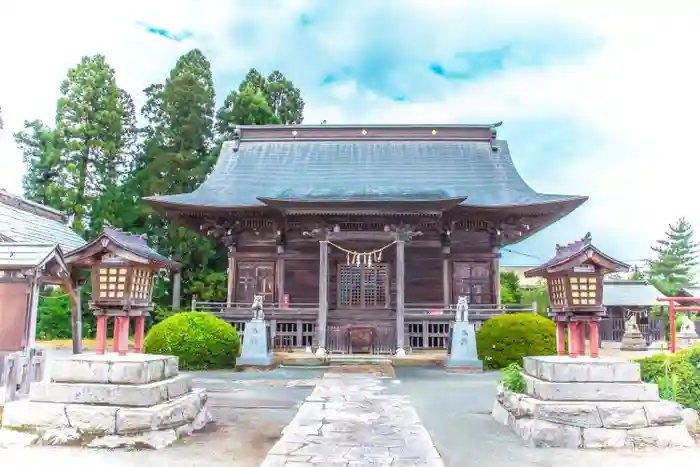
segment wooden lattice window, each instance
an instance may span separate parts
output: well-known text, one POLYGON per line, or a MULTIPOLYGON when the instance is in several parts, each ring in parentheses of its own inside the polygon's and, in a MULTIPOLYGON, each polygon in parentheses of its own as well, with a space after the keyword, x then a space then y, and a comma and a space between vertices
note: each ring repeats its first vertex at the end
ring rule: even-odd
POLYGON ((571 287, 572 305, 596 305, 596 299, 598 292, 597 281, 597 277, 593 276, 575 276, 569 278, 571 287))
POLYGON ((459 296, 467 296, 468 304, 488 304, 493 303, 491 276, 491 264, 488 262, 453 262, 453 286, 454 300, 456 301, 459 296))
POLYGON ((341 307, 360 308, 384 308, 389 306, 389 279, 388 268, 386 264, 376 264, 371 266, 363 265, 358 266, 354 265, 339 265, 338 274, 339 299, 338 302, 341 307))
POLYGON ((133 300, 146 300, 149 298, 152 281, 152 274, 150 270, 141 268, 133 269, 132 287, 131 296, 133 300))
POLYGON ((99 269, 99 297, 108 299, 113 298, 123 298, 126 289, 127 275, 127 269, 118 267, 104 267, 99 269))
POLYGON ((566 305, 566 293, 564 279, 559 277, 549 279, 550 296, 553 305, 566 305))

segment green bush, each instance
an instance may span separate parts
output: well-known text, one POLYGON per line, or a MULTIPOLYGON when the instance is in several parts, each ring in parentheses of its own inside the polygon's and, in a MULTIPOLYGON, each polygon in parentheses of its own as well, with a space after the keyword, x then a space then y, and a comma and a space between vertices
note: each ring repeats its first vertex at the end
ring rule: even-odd
POLYGON ((515 363, 508 364, 508 366, 501 370, 502 376, 502 382, 504 389, 517 393, 525 393, 526 385, 521 366, 515 363))
POLYGON ((517 313, 494 317, 485 322, 476 333, 476 338, 478 353, 486 368, 496 369, 505 367, 512 363, 522 366, 522 358, 526 356, 556 355, 556 326, 554 322, 547 318, 529 313, 517 313))
POLYGON ((642 381, 658 384, 661 398, 675 401, 687 407, 691 407, 700 410, 700 371, 692 360, 700 355, 700 347, 696 347, 674 354, 659 354, 637 360, 640 365, 642 381))
POLYGON ((144 352, 153 354, 174 355, 179 357, 180 368, 186 370, 196 370, 230 368, 234 367, 236 359, 240 353, 240 339, 236 329, 221 319, 205 312, 185 312, 172 315, 151 328, 144 341, 144 352))

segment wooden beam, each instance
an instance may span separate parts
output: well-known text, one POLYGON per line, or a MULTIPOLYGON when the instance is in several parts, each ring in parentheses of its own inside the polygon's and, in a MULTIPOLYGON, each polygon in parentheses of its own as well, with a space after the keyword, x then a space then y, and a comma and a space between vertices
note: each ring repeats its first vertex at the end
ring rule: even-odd
POLYGON ((284 251, 284 247, 280 245, 278 248, 278 256, 276 262, 276 271, 275 275, 276 277, 277 299, 278 306, 282 307, 283 298, 285 291, 285 260, 283 256, 284 251))
POLYGON ((235 257, 236 248, 231 246, 228 256, 228 267, 227 290, 227 306, 231 306, 234 301, 235 297, 236 277, 236 255, 235 257))
POLYGON ((317 329, 318 341, 318 353, 322 354, 326 352, 326 332, 328 308, 328 284, 329 278, 328 269, 328 243, 324 232, 319 242, 319 308, 317 329))
POLYGON ((181 271, 177 270, 173 273, 172 296, 172 308, 175 310, 179 310, 181 307, 181 271))
POLYGON ((401 355, 405 354, 404 343, 404 325, 405 291, 405 241, 403 236, 398 236, 396 242, 396 322, 397 344, 397 355, 401 355))
POLYGON ((451 284, 452 283, 451 279, 450 268, 451 264, 450 255, 450 247, 448 246, 443 247, 442 271, 443 275, 442 279, 443 293, 443 304, 445 308, 449 307, 452 301, 451 284))

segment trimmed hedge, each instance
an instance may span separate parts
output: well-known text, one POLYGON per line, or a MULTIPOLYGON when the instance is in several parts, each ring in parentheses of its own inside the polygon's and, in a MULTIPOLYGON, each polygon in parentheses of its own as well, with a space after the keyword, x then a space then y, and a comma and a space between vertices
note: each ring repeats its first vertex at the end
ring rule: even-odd
POLYGON ((497 316, 486 321, 476 332, 476 340, 478 353, 486 368, 495 369, 504 368, 511 364, 523 365, 522 359, 526 356, 540 356, 556 354, 556 326, 553 321, 542 316, 529 313, 519 313, 497 316))
POLYGON ((658 384, 661 398, 675 401, 685 406, 700 410, 700 345, 696 345, 691 348, 686 349, 674 354, 659 354, 636 360, 640 365, 642 381, 658 384))
POLYGON ((179 357, 180 370, 195 370, 233 368, 241 347, 240 338, 236 330, 230 324, 219 318, 204 312, 183 312, 170 316, 151 328, 144 340, 144 352, 152 354, 171 355, 179 357))

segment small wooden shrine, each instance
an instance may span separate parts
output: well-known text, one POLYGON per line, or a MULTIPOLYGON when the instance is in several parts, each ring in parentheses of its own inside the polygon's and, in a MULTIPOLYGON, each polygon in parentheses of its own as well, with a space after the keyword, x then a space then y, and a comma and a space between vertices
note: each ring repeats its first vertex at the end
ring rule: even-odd
POLYGON ((592 357, 598 357, 599 339, 599 320, 605 313, 603 302, 603 287, 604 275, 613 272, 627 272, 630 266, 606 255, 592 245, 590 232, 582 239, 563 246, 557 244, 555 256, 544 264, 525 272, 525 277, 542 277, 546 279, 550 303, 550 315, 557 324, 557 355, 565 355, 565 326, 568 326, 569 356, 585 355, 585 332, 586 322, 589 326, 590 352, 592 357))
POLYGON ((41 285, 60 285, 70 291, 71 287, 70 274, 60 247, 56 244, 41 244, 6 242, 0 242, 0 352, 23 351, 27 353, 35 346, 39 293, 41 285))
POLYGON ((129 323, 131 318, 135 320, 134 335, 134 351, 139 354, 143 349, 145 319, 153 309, 152 297, 155 275, 159 270, 167 268, 177 268, 178 264, 161 255, 149 247, 144 236, 138 236, 112 228, 105 228, 104 232, 93 241, 66 256, 66 261, 71 267, 91 269, 92 277, 92 299, 89 303, 90 309, 97 317, 96 352, 103 355, 106 350, 108 318, 114 318, 114 339, 113 350, 123 356, 128 352, 129 338, 129 323))

